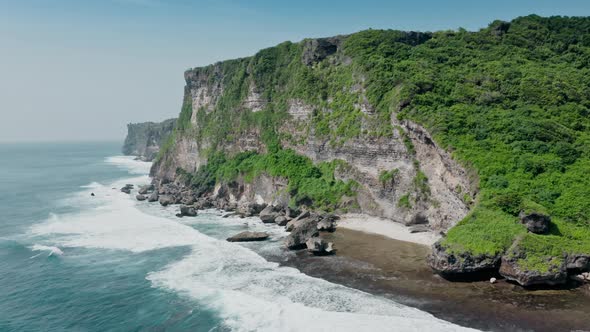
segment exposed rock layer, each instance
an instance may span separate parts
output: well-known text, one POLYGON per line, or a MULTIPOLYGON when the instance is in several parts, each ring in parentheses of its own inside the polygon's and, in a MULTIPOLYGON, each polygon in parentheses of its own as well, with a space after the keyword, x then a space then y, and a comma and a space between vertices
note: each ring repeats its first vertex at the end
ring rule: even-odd
POLYGON ((142 160, 147 161, 153 160, 159 151, 166 138, 171 134, 176 122, 176 119, 169 119, 159 123, 150 122, 138 123, 132 123, 127 125, 128 131, 123 147, 122 152, 126 155, 131 155, 136 156, 142 160))
MULTIPOLYGON (((288 118, 283 121, 278 134, 292 138, 282 140, 281 145, 308 157, 315 163, 338 159, 346 162, 347 167, 337 168, 336 179, 357 181, 360 185, 357 195, 342 204, 349 210, 386 218, 409 225, 416 219, 424 220, 434 230, 446 230, 467 214, 469 207, 464 198, 473 199, 476 193, 475 181, 461 165, 451 158, 450 154, 435 143, 429 133, 421 127, 409 121, 398 121, 394 114, 391 119, 392 133, 383 137, 360 137, 348 139, 336 145, 328 138, 316 135, 313 129, 312 118, 314 112, 331 112, 299 99, 290 99, 286 102, 288 118), (419 193, 414 180, 420 171, 428 178, 428 193, 419 193), (397 175, 386 183, 379 180, 380 173, 395 171, 397 175), (399 204, 405 197, 411 197, 411 204, 399 204), (415 151, 409 151, 406 139, 411 142, 415 151)), ((185 101, 190 102, 190 125, 199 131, 198 112, 214 113, 227 90, 228 75, 223 62, 206 67, 192 69, 185 72, 185 101)), ((178 181, 176 170, 181 169, 190 173, 207 163, 206 151, 210 150, 212 143, 205 137, 195 138, 194 131, 177 135, 174 146, 152 167, 152 174, 159 183, 178 181)), ((230 190, 230 201, 234 203, 249 201, 274 205, 287 202, 291 198, 286 190, 287 180, 263 176, 250 183, 238 179, 230 190)), ((335 66, 349 64, 341 48, 347 36, 339 36, 334 38, 309 39, 302 42, 301 63, 312 67, 320 62, 335 66)), ((245 151, 267 152, 259 130, 249 128, 216 143, 217 150, 222 150, 230 155, 245 151)), ((269 103, 254 76, 248 76, 249 88, 242 101, 232 112, 258 112, 269 103)), ((360 94, 358 107, 367 117, 366 121, 376 121, 374 109, 364 94, 362 77, 354 77, 359 81, 353 92, 360 94)), ((409 32, 408 40, 420 40, 409 32)))

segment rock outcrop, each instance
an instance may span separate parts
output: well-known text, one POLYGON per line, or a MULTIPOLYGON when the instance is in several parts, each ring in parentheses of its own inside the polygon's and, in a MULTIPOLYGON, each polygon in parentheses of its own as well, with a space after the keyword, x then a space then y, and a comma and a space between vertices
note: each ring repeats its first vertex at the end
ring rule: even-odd
POLYGON ((195 207, 191 206, 181 205, 180 207, 180 211, 177 215, 177 216, 182 217, 186 216, 193 217, 197 216, 197 210, 195 207))
POLYGON ((167 206, 175 203, 175 199, 173 196, 167 195, 162 195, 160 196, 159 197, 159 203, 163 206, 167 206))
POLYGON ((427 262, 434 270, 443 275, 448 276, 453 276, 464 275, 470 273, 477 273, 497 270, 500 265, 501 259, 501 255, 499 254, 494 256, 484 255, 473 255, 463 252, 457 254, 450 252, 438 240, 432 247, 432 251, 427 257, 427 262))
POLYGON ((143 185, 139 187, 138 193, 142 195, 145 195, 153 191, 154 189, 153 183, 148 185, 143 185))
POLYGON ((590 271, 590 255, 584 254, 568 254, 566 260, 566 267, 568 271, 572 271, 574 273, 582 271, 590 271))
POLYGON ((270 236, 265 232, 259 232, 245 231, 228 238, 227 237, 227 241, 232 242, 240 242, 261 241, 265 240, 270 236))
POLYGON ((159 200, 159 196, 157 191, 152 192, 147 198, 148 202, 155 202, 159 200))
POLYGON ((134 188, 134 185, 132 184, 127 184, 119 190, 122 192, 128 194, 130 194, 132 189, 134 188))
POLYGON ((521 223, 525 225, 528 231, 534 233, 539 234, 543 234, 548 232, 551 221, 551 218, 545 214, 536 212, 526 213, 522 210, 519 215, 521 223))
POLYGON ((307 247, 306 243, 310 238, 318 236, 319 232, 317 226, 320 219, 315 216, 311 216, 306 218, 298 220, 295 222, 290 233, 285 240, 285 246, 289 249, 293 250, 304 249, 307 247))
POLYGON ((172 132, 176 123, 176 119, 169 119, 159 123, 149 122, 128 124, 127 127, 128 131, 122 150, 125 155, 133 155, 144 161, 152 161, 158 153, 163 143, 172 132))
POLYGON ((308 251, 315 255, 321 256, 325 255, 329 255, 334 253, 333 244, 322 239, 318 237, 312 237, 306 241, 306 246, 308 251))
POLYGON ((507 251, 502 258, 501 265, 498 272, 507 279, 517 282, 522 286, 547 285, 560 285, 567 282, 568 276, 566 262, 563 257, 547 257, 545 264, 548 267, 544 269, 534 269, 528 268, 526 263, 527 253, 520 248, 521 239, 519 237, 507 251))
POLYGON ((275 223, 275 219, 279 217, 280 215, 279 210, 274 207, 275 206, 269 205, 263 209, 259 214, 259 216, 263 223, 275 223))

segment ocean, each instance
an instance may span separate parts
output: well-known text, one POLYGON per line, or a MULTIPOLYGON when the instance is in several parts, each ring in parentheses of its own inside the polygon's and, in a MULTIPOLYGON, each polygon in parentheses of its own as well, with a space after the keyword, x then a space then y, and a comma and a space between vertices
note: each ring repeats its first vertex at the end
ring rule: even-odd
POLYGON ((465 329, 438 319, 427 313, 390 300, 305 275, 297 270, 264 259, 270 255, 289 257, 293 253, 285 251, 281 245, 286 232, 279 226, 262 224, 257 218, 222 218, 222 213, 214 210, 201 211, 197 217, 176 218, 178 206, 163 207, 156 203, 140 202, 118 190, 126 184, 147 184, 150 164, 120 154, 120 142, 106 143, 40 143, 0 144, 0 331, 358 331, 457 331, 465 329), (229 243, 224 239, 246 229, 270 232, 270 241, 243 244, 229 243))

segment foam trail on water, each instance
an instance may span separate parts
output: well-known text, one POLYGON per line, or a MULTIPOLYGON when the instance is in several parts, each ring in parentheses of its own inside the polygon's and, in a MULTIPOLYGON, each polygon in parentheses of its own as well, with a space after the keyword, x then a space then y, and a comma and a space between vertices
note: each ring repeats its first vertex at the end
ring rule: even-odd
POLYGON ((438 319, 427 313, 397 303, 393 301, 373 296, 369 294, 305 275, 293 268, 281 267, 275 263, 268 262, 255 253, 239 245, 218 241, 208 241, 193 247, 192 253, 180 261, 172 264, 162 271, 150 273, 147 278, 157 287, 161 287, 186 294, 218 311, 228 327, 236 331, 299 331, 311 329, 315 331, 380 331, 391 330, 394 326, 397 331, 465 331, 469 330, 438 319))
POLYGON ((113 156, 105 158, 105 162, 116 166, 120 168, 128 171, 132 174, 149 174, 150 168, 152 164, 151 162, 146 162, 137 160, 132 156, 113 156))
POLYGON ((81 188, 91 188, 89 189, 96 188, 100 188, 102 185, 100 183, 96 182, 94 182, 90 183, 91 184, 81 186, 81 188))
MULTIPOLYGON (((58 256, 62 256, 64 254, 62 250, 60 248, 53 246, 48 246, 36 244, 29 248, 33 251, 48 251, 50 256, 54 255, 58 256)), ((32 258, 36 257, 41 254, 36 255, 32 257, 32 258)))
MULTIPOLYGON (((198 306, 205 306, 215 311, 223 320, 224 327, 234 331, 300 331, 304 330, 325 331, 383 331, 387 330, 408 331, 463 331, 468 329, 440 320, 425 312, 399 304, 393 301, 308 276, 293 268, 283 267, 268 261, 247 247, 257 244, 242 245, 212 238, 192 228, 199 223, 209 223, 216 228, 228 227, 232 232, 238 227, 262 228, 268 227, 252 219, 224 219, 212 212, 205 212, 196 218, 179 218, 172 217, 178 207, 171 206, 164 208, 158 205, 135 201, 131 196, 112 189, 127 183, 135 183, 140 180, 148 180, 143 172, 143 176, 132 179, 124 179, 112 184, 93 187, 96 197, 91 198, 84 194, 75 196, 71 199, 87 200, 97 198, 98 205, 85 209, 79 213, 51 217, 30 229, 31 235, 42 237, 63 248, 74 247, 116 249, 136 253, 168 247, 189 246, 192 251, 181 260, 170 264, 162 270, 149 273, 146 278, 156 287, 183 294, 198 301, 198 306), (157 215, 143 213, 137 206, 156 212, 157 215)), ((275 240, 285 235, 284 231, 276 227, 267 229, 275 240)), ((126 158, 108 161, 130 164, 126 158)))

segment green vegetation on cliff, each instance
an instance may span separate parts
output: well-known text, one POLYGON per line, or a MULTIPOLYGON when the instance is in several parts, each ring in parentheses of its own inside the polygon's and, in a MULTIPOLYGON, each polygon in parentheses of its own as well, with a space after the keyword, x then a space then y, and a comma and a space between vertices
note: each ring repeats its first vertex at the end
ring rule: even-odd
MULTIPOLYGON (((521 246, 527 252, 522 267, 543 270, 556 253, 590 253, 590 178, 587 174, 590 169, 590 18, 542 17, 533 15, 506 22, 497 21, 476 33, 463 30, 428 33, 412 33, 388 30, 369 30, 336 39, 338 51, 314 57, 319 46, 309 41, 298 43, 287 42, 261 51, 253 57, 228 61, 196 70, 213 78, 212 72, 223 79, 224 91, 217 103, 215 112, 197 111, 197 126, 190 125, 191 101, 185 101, 178 125, 179 132, 195 136, 214 150, 248 133, 258 133, 272 152, 266 155, 236 156, 224 161, 214 173, 216 179, 241 172, 247 175, 263 170, 272 174, 288 177, 294 193, 320 201, 325 195, 330 205, 351 188, 339 189, 345 184, 317 186, 317 181, 332 182, 329 170, 301 179, 289 170, 289 165, 273 159, 276 153, 292 153, 272 148, 292 138, 278 130, 289 118, 287 111, 290 100, 299 99, 315 107, 307 132, 337 145, 353 138, 389 137, 394 132, 392 118, 412 120, 426 127, 440 145, 448 149, 465 165, 477 171, 479 179, 479 194, 471 213, 449 232, 443 244, 450 252, 494 255, 506 251, 517 236, 524 236, 521 246), (532 206, 552 216, 553 225, 548 235, 525 234, 525 228, 518 223, 518 213, 532 206), (240 111, 253 82, 266 103, 260 112, 240 111), (359 105, 370 105, 364 111, 359 105)), ((419 171, 414 183, 424 194, 428 194, 427 179, 419 171)), ((382 173, 382 182, 390 181, 390 174, 382 173)), ((410 207, 403 196, 398 205, 410 207)), ((408 150, 414 151, 408 138, 408 150)))
POLYGON ((218 152, 211 154, 207 164, 203 166, 194 174, 187 174, 179 170, 198 192, 206 192, 211 190, 217 182, 230 182, 242 176, 248 183, 263 173, 276 177, 288 179, 288 190, 291 197, 290 206, 307 205, 317 209, 332 210, 338 207, 343 196, 354 196, 356 184, 353 180, 345 181, 335 179, 334 174, 336 168, 346 166, 344 162, 337 160, 314 165, 310 159, 287 149, 275 149, 271 152, 266 154, 260 154, 250 151, 240 153, 232 157, 228 157, 222 153, 218 152))
POLYGON ((509 23, 497 21, 479 32, 455 31, 437 32, 417 47, 405 42, 401 32, 368 30, 351 36, 346 42, 346 50, 364 70, 367 78, 366 87, 368 100, 381 112, 388 113, 397 109, 399 119, 407 118, 426 126, 441 145, 454 151, 456 157, 477 170, 480 181, 479 203, 471 214, 449 232, 443 243, 452 252, 468 251, 474 254, 494 254, 504 252, 517 236, 526 231, 517 221, 517 214, 531 201, 551 215, 554 225, 549 235, 527 234, 521 244, 527 258, 522 262, 526 267, 538 269, 557 253, 590 253, 590 179, 587 175, 590 166, 590 18, 572 18, 527 16, 519 18, 509 23))

